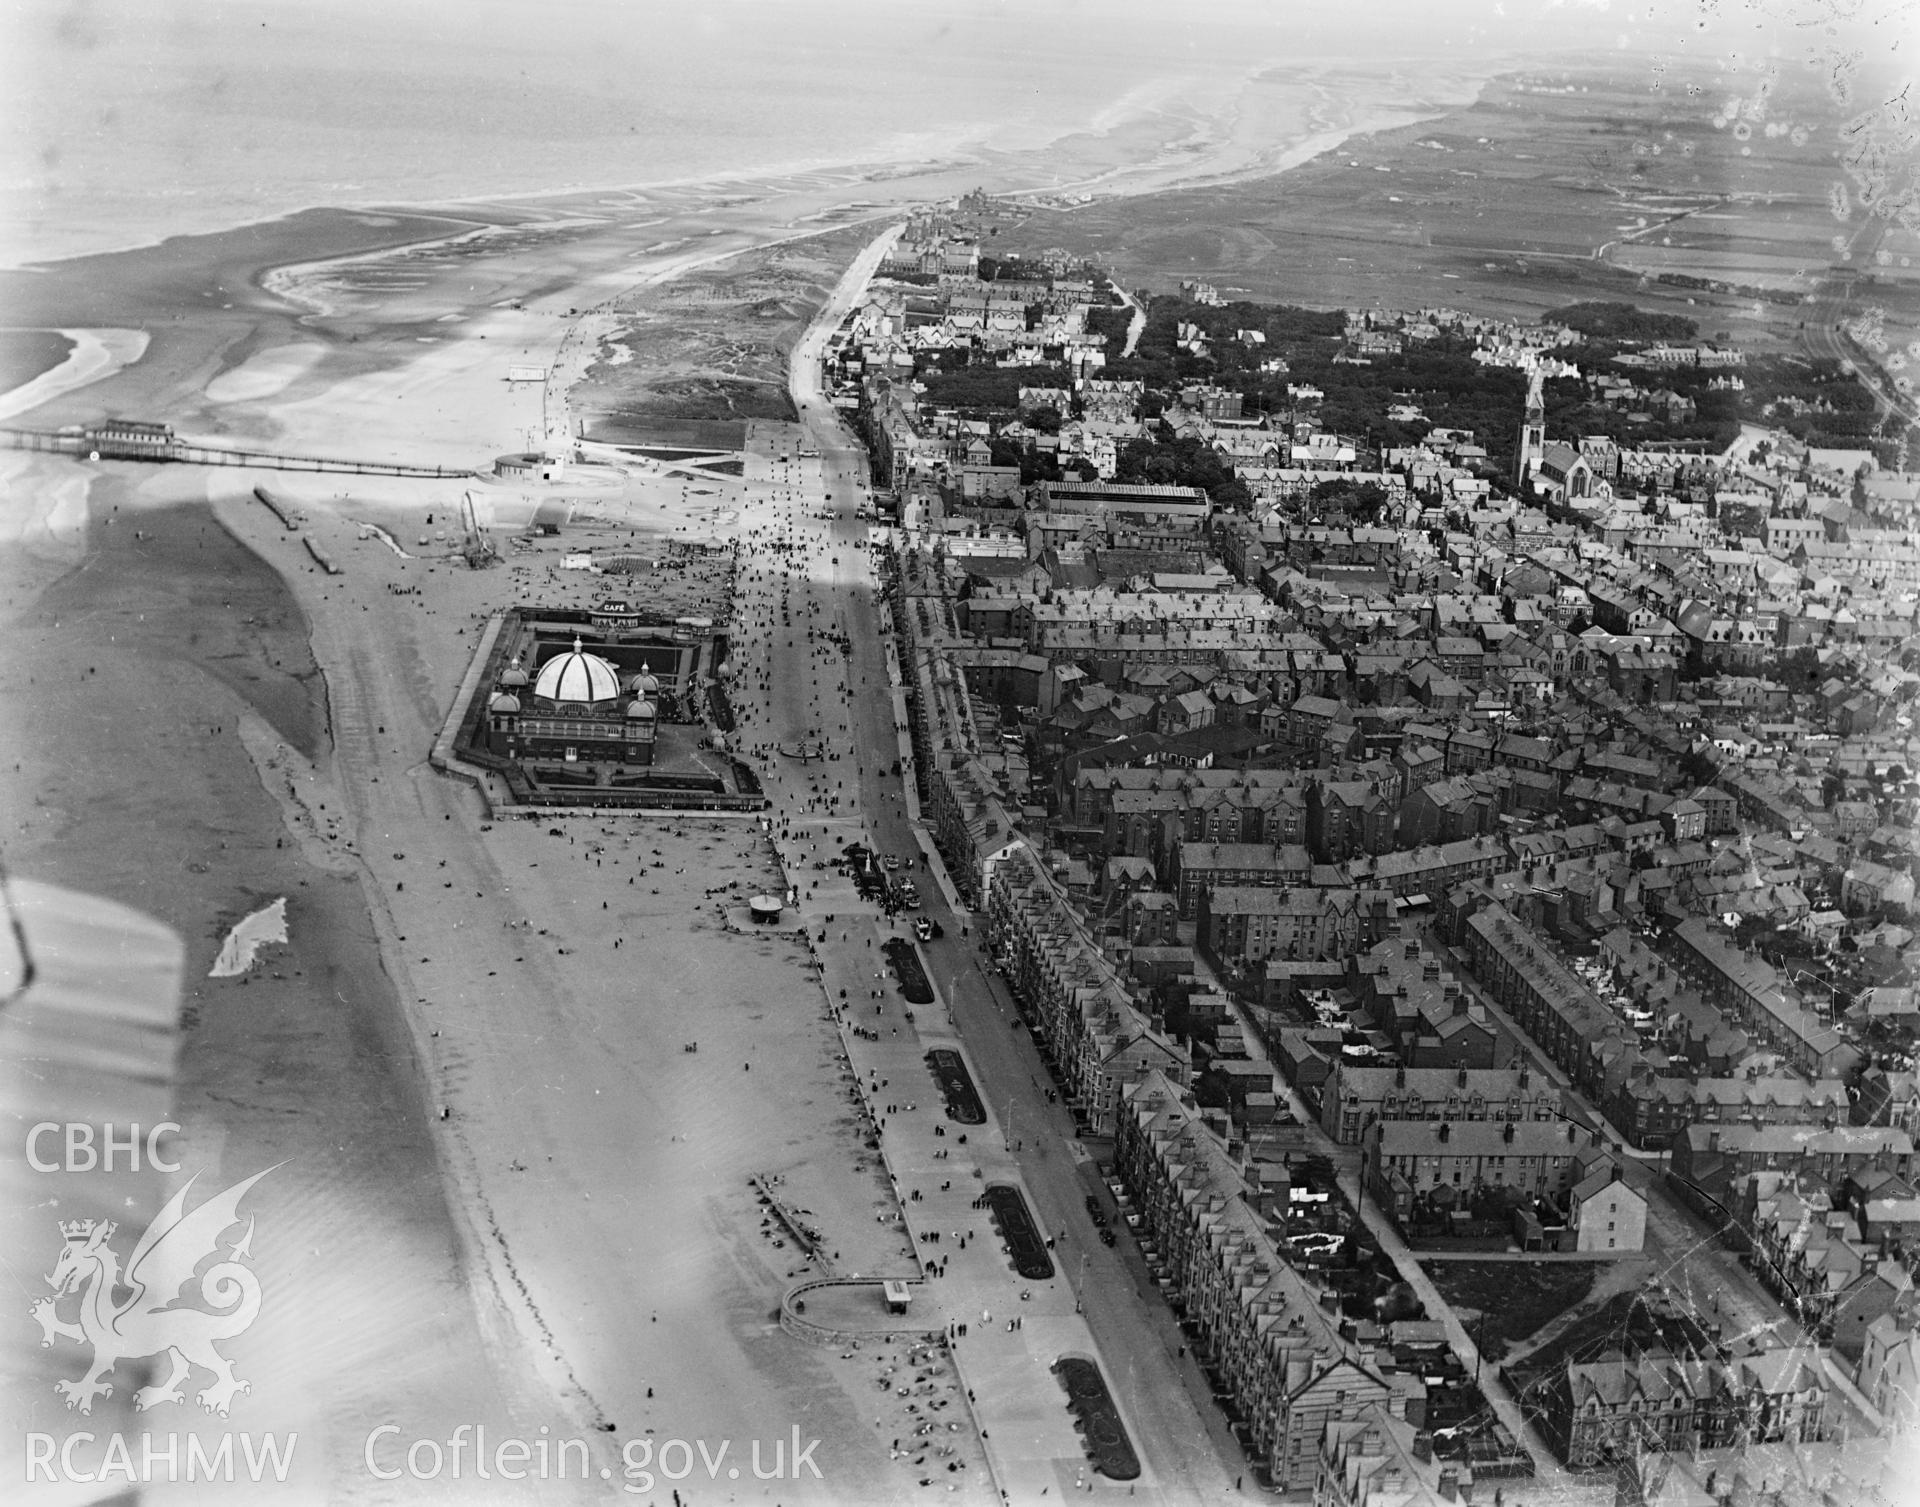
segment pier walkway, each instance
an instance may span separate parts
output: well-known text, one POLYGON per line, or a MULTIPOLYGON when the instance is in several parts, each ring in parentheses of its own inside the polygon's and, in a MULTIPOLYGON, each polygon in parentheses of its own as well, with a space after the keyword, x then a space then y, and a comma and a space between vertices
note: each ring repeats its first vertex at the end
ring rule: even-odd
POLYGON ((474 470, 353 459, 304 456, 224 448, 189 442, 166 433, 136 435, 119 432, 124 426, 105 426, 100 430, 75 428, 54 431, 0 428, 0 448, 68 454, 88 459, 236 466, 273 470, 432 478, 474 477, 474 470))

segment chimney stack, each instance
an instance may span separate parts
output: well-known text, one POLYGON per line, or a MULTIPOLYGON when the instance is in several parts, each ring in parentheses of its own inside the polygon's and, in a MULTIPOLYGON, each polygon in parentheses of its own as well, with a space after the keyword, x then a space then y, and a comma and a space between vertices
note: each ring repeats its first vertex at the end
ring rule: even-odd
POLYGON ((1430 1462, 1433 1457, 1433 1439, 1430 1431, 1422 1429, 1416 1431, 1412 1446, 1412 1455, 1415 1460, 1422 1463, 1430 1462))

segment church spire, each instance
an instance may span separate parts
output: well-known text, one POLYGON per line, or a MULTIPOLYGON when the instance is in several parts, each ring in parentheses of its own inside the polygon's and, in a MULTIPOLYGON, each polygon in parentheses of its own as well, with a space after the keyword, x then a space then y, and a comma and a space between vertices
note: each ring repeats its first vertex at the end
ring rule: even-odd
POLYGON ((1545 439, 1543 377, 1539 366, 1530 369, 1523 422, 1516 451, 1515 466, 1515 485, 1524 493, 1529 479, 1538 467, 1543 456, 1545 439))

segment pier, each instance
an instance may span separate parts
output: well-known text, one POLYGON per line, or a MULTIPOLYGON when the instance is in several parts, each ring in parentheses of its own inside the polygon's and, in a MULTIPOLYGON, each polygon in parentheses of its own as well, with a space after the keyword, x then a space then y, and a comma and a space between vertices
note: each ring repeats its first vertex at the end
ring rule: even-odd
POLYGON ((185 441, 174 435, 170 426, 126 421, 109 421, 98 425, 63 428, 55 431, 0 428, 0 448, 67 454, 87 459, 243 467, 274 470, 429 478, 461 478, 474 476, 472 468, 449 468, 355 459, 306 456, 225 448, 185 441))

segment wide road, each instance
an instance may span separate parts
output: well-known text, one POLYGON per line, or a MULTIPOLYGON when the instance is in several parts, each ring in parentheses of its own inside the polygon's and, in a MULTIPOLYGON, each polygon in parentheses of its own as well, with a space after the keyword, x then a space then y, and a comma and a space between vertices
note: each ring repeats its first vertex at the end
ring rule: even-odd
MULTIPOLYGON (((1038 1221, 1057 1241, 1056 1260, 1077 1289, 1134 1444, 1170 1501, 1218 1501, 1256 1495, 1242 1454, 1209 1396, 1207 1381, 1190 1355, 1169 1309, 1149 1284, 1144 1263, 1127 1235, 1111 1249, 1100 1244, 1083 1201, 1093 1192, 1113 1211, 1090 1153, 1076 1141, 1070 1113, 1047 1100, 1048 1075, 1001 985, 986 972, 971 914, 951 909, 939 885, 922 869, 923 914, 942 925, 944 937, 921 948, 978 1075, 981 1093, 1017 1148, 1017 1160, 1038 1221)), ((794 354, 790 379, 810 448, 818 448, 827 535, 834 542, 826 560, 830 622, 816 625, 843 633, 852 645, 848 667, 850 740, 856 756, 859 822, 877 849, 911 859, 926 848, 909 821, 902 778, 891 773, 901 740, 887 674, 882 618, 867 560, 871 530, 854 512, 871 500, 868 452, 828 403, 820 388, 818 352, 834 322, 821 318, 794 354)), ((783 699, 797 706, 803 687, 782 687, 783 699)))

